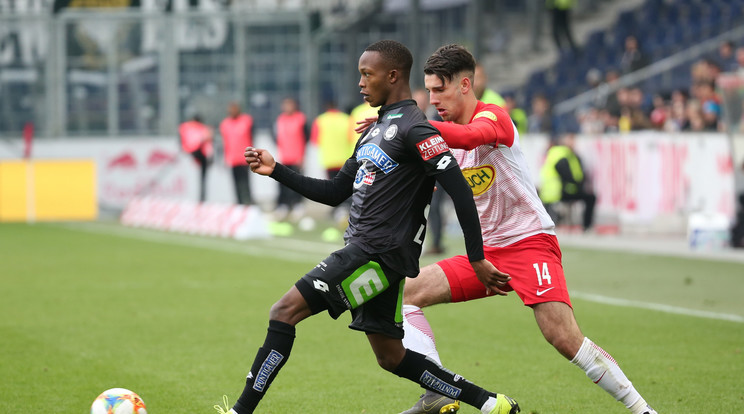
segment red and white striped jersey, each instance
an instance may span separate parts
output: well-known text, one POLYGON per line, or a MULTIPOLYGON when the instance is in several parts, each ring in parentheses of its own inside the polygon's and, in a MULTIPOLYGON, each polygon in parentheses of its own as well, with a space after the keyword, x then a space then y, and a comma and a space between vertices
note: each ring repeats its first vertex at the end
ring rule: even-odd
POLYGON ((555 234, 554 224, 538 196, 529 171, 527 163, 520 147, 518 133, 507 112, 500 107, 479 101, 469 124, 460 125, 449 122, 432 122, 440 131, 441 135, 448 144, 473 192, 480 219, 484 244, 488 246, 499 247, 507 246, 525 238, 540 233, 555 234))

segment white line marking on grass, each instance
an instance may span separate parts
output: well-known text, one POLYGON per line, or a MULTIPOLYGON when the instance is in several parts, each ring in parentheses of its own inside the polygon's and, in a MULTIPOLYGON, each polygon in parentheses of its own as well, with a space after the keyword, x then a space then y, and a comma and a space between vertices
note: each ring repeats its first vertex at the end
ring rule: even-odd
MULTIPOLYGON (((122 226, 118 224, 94 223, 58 224, 58 226, 72 230, 148 241, 158 243, 208 249, 219 251, 265 257, 285 261, 289 261, 301 263, 315 263, 324 258, 331 252, 340 248, 341 244, 317 242, 305 240, 284 238, 246 241, 245 242, 228 239, 223 239, 163 232, 155 230, 143 229, 122 226)), ((740 323, 744 323, 744 317, 739 315, 711 312, 655 303, 650 303, 581 292, 570 291, 571 297, 603 304, 652 310, 668 313, 740 323)))
POLYGON ((728 321, 740 323, 744 323, 744 317, 738 315, 704 311, 674 306, 655 303, 650 303, 619 298, 615 298, 599 295, 581 292, 571 291, 570 296, 572 297, 599 303, 627 307, 653 310, 668 313, 690 316, 712 319, 728 321))
POLYGON ((116 224, 90 223, 76 223, 72 224, 62 224, 58 226, 71 230, 142 240, 150 242, 208 249, 212 250, 266 257, 288 261, 303 263, 316 263, 341 246, 332 244, 298 240, 274 239, 242 241, 164 232, 153 230, 127 227, 116 224))

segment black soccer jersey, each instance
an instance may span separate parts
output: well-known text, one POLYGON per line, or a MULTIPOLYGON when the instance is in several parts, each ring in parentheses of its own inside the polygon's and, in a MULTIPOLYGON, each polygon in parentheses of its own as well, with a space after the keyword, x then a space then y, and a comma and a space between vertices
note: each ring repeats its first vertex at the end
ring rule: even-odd
POLYGON ((354 243, 369 253, 383 253, 387 265, 410 277, 418 274, 418 264, 426 229, 426 218, 436 175, 450 169, 459 169, 447 145, 413 100, 406 100, 381 107, 377 121, 362 134, 356 145, 354 154, 343 166, 341 173, 354 177, 352 201, 349 223, 345 236, 346 243, 354 243))

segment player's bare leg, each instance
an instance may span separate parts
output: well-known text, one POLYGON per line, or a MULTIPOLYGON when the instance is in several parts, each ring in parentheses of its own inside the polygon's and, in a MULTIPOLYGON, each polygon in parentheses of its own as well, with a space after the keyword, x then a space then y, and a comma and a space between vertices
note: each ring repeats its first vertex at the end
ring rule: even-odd
POLYGON ((610 355, 583 335, 575 319, 572 308, 563 302, 547 302, 533 306, 536 321, 546 340, 558 350, 561 354, 583 370, 589 378, 616 399, 621 402, 634 414, 652 414, 656 413, 636 390, 615 361, 610 355))

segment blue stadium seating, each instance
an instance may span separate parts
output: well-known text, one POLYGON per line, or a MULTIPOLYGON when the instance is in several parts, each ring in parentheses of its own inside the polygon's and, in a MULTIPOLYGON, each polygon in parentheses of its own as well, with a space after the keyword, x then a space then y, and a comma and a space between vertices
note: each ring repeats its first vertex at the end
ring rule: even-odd
MULTIPOLYGON (((545 94, 554 104, 587 90, 585 75, 592 67, 605 72, 610 69, 618 70, 624 47, 625 39, 628 35, 637 36, 642 51, 652 62, 657 61, 731 29, 744 23, 744 0, 647 0, 635 10, 620 12, 616 21, 609 29, 592 32, 587 38, 580 56, 575 56, 571 53, 562 53, 552 67, 532 73, 525 85, 513 92, 523 99, 526 107, 536 93, 545 94)), ((644 82, 642 86, 648 99, 656 93, 667 94, 676 89, 689 90, 691 78, 689 65, 682 65, 668 74, 656 76, 644 82)))

